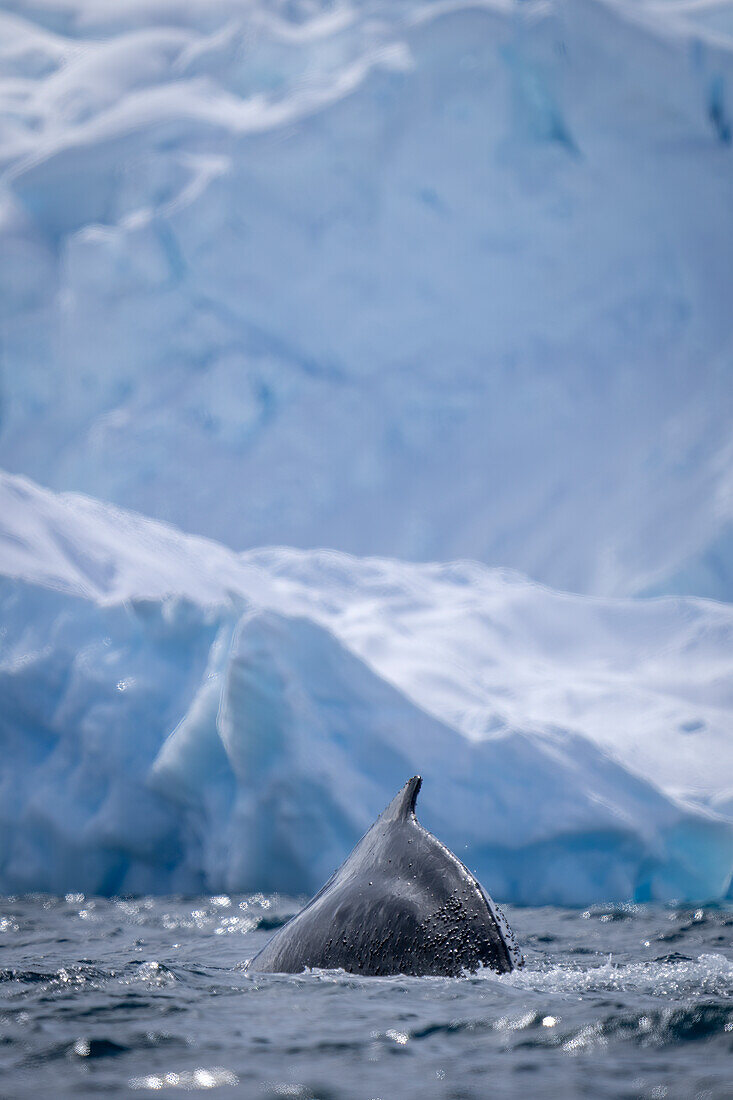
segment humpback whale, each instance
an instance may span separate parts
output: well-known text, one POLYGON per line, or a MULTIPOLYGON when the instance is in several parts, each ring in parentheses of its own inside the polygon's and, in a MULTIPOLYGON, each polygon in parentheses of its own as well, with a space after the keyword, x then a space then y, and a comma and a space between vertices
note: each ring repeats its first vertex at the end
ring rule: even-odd
POLYGON ((281 927, 247 967, 256 972, 295 973, 309 968, 339 969, 364 975, 436 975, 455 976, 484 967, 507 973, 524 962, 503 914, 460 860, 416 820, 415 805, 422 781, 418 775, 408 781, 325 885, 288 924, 281 927))

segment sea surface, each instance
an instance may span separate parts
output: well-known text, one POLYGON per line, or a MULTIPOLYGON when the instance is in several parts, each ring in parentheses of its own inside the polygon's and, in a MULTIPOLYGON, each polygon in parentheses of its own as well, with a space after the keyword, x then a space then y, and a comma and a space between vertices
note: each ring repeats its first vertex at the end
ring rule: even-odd
POLYGON ((361 978, 334 971, 280 977, 247 974, 246 962, 299 906, 290 899, 262 896, 105 899, 72 895, 0 899, 0 1094, 3 1098, 137 1095, 205 1091, 224 1097, 350 1098, 392 1100, 491 1097, 733 1097, 733 908, 594 907, 584 912, 558 909, 506 909, 525 952, 526 967, 506 977, 487 972, 465 978, 361 978))

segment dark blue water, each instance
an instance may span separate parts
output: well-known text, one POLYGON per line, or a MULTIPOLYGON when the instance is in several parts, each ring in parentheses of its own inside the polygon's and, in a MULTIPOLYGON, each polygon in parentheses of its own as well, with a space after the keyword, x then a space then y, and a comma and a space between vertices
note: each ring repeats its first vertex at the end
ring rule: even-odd
POLYGON ((313 973, 293 977, 248 975, 243 965, 296 906, 282 899, 258 897, 112 900, 73 897, 0 899, 0 1094, 4 1097, 151 1095, 196 1090, 227 1096, 324 1098, 531 1097, 733 1097, 733 911, 723 909, 595 908, 587 912, 521 909, 507 912, 528 959, 524 970, 501 978, 489 972, 463 979, 359 978, 339 973, 313 973))

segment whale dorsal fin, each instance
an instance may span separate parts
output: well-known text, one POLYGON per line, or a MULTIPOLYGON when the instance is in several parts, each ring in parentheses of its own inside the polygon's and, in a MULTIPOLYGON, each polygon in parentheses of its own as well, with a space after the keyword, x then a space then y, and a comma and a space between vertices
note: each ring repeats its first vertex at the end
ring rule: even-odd
POLYGON ((422 784, 422 779, 420 775, 410 778, 387 807, 381 816, 382 821, 396 821, 407 820, 410 816, 414 816, 417 797, 422 784))
POLYGON ((521 964, 521 958, 503 918, 479 883, 451 851, 418 823, 414 812, 422 777, 414 776, 407 782, 323 888, 294 918, 278 930, 250 964, 252 971, 268 973, 299 973, 306 969, 342 969, 350 973, 381 975, 399 974, 460 976, 464 970, 473 972, 486 965, 503 974, 521 964))

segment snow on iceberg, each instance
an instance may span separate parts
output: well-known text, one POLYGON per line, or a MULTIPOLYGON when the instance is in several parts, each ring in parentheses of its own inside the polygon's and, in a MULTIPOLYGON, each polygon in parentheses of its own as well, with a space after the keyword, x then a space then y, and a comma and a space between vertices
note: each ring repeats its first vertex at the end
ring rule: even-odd
POLYGON ((553 592, 519 576, 469 563, 418 565, 332 553, 272 549, 242 554, 88 498, 54 494, 16 476, 0 476, 0 699, 0 890, 168 891, 261 889, 306 892, 318 887, 406 776, 419 770, 426 777, 422 816, 500 896, 517 902, 582 904, 603 899, 711 898, 726 894, 733 869, 733 823, 726 808, 733 774, 733 753, 727 733, 733 701, 730 667, 733 608, 691 599, 605 601, 553 592))
POLYGON ((81 490, 242 548, 275 543, 422 559, 474 558, 513 567, 554 586, 604 595, 673 591, 727 598, 733 593, 729 423, 731 419, 729 274, 733 221, 730 187, 733 71, 730 10, 726 5, 615 0, 487 0, 461 3, 196 0, 4 0, 0 14, 0 323, 3 347, 0 407, 0 463, 56 488, 81 490), (238 504, 211 486, 238 486, 238 504))

